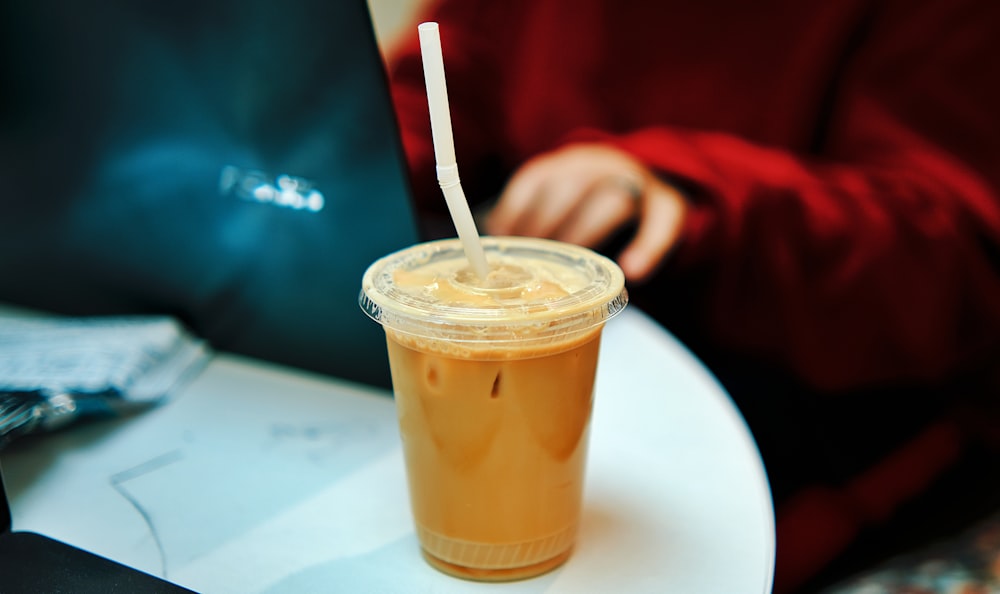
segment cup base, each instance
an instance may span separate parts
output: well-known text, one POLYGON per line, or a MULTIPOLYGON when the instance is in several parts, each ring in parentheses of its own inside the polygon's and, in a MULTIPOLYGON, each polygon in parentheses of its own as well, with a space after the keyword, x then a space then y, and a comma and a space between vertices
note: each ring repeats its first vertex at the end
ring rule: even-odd
POLYGON ((550 559, 521 567, 495 568, 480 568, 461 566, 436 557, 421 547, 422 555, 430 565, 446 574, 463 579, 486 582, 501 582, 521 580, 535 577, 548 572, 564 564, 570 557, 572 549, 568 549, 550 559))

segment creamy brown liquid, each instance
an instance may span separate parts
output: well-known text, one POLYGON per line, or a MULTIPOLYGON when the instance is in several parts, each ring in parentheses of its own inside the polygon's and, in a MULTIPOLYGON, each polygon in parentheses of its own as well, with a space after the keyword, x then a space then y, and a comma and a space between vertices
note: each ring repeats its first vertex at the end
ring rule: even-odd
POLYGON ((424 555, 431 564, 453 575, 482 580, 510 580, 536 575, 563 563, 571 552, 580 515, 596 366, 603 323, 624 305, 623 278, 613 263, 570 245, 522 238, 496 238, 488 241, 489 270, 484 279, 477 276, 451 241, 420 245, 374 264, 364 276, 362 308, 385 328, 414 518, 424 555))
POLYGON ((588 434, 601 329, 597 327, 544 346, 534 345, 519 353, 516 346, 503 346, 505 352, 466 350, 386 330, 389 357, 406 462, 413 513, 424 552, 430 562, 449 573, 483 580, 503 580, 539 574, 565 561, 572 546, 580 513, 588 434))

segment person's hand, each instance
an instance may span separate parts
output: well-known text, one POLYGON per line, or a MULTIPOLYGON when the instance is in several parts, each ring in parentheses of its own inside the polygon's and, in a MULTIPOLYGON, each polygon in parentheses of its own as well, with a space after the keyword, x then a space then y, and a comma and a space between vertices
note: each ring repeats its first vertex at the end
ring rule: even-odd
POLYGON ((555 239, 590 247, 597 247, 624 226, 638 219, 636 232, 618 257, 618 263, 631 281, 642 281, 649 277, 667 256, 677 240, 686 209, 684 199, 676 189, 658 178, 631 155, 613 147, 599 144, 575 144, 532 158, 520 168, 510 180, 487 220, 487 231, 493 235, 524 235, 555 239))

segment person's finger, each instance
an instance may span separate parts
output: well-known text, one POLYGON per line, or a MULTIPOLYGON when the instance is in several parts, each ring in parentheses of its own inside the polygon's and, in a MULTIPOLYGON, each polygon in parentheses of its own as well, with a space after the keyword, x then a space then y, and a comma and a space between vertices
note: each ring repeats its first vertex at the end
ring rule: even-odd
POLYGON ((634 282, 641 282, 647 279, 665 259, 678 240, 687 208, 683 196, 673 187, 660 183, 654 183, 647 190, 636 234, 619 256, 618 261, 627 278, 634 282))
POLYGON ((527 213, 531 211, 534 201, 539 193, 544 179, 541 175, 542 171, 536 167, 525 166, 515 174, 507 184, 496 204, 486 219, 486 228, 488 233, 492 235, 508 235, 513 234, 519 221, 523 220, 527 213))
MULTIPOLYGON (((612 189, 616 186, 634 191, 642 185, 636 181, 645 179, 640 168, 631 158, 605 146, 575 145, 536 157, 522 166, 511 179, 486 220, 486 230, 493 235, 528 235, 546 237, 573 230, 572 221, 578 214, 588 212, 591 207, 583 207, 595 188, 612 189), (609 180, 619 182, 610 185, 609 180)), ((586 233, 600 233, 599 228, 586 233)))
POLYGON ((638 183, 628 179, 615 176, 595 185, 584 200, 580 201, 572 213, 566 217, 563 223, 551 236, 556 239, 593 248, 600 245, 619 229, 634 219, 639 211, 642 198, 642 190, 638 183))
POLYGON ((548 238, 553 238, 556 230, 563 226, 571 215, 588 196, 588 189, 585 185, 586 181, 577 175, 553 175, 542 185, 538 194, 534 200, 531 209, 524 212, 521 218, 514 224, 514 234, 548 238))
POLYGON ((592 169, 586 161, 581 162, 577 153, 568 150, 539 157, 525 165, 509 182, 488 221, 488 231, 495 235, 507 234, 550 237, 553 233, 575 209, 587 192, 587 188, 594 183, 592 169))

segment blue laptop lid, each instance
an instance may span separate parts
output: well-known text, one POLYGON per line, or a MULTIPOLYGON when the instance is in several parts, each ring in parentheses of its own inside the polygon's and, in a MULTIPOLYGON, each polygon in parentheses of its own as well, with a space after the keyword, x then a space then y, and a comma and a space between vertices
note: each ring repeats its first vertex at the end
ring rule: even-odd
POLYGON ((4 89, 0 103, 0 301, 69 314, 165 313, 175 315, 215 347, 376 385, 389 386, 383 333, 356 305, 362 272, 373 259, 418 240, 404 163, 381 60, 365 0, 92 0, 11 0, 0 6, 0 58, 4 89))

